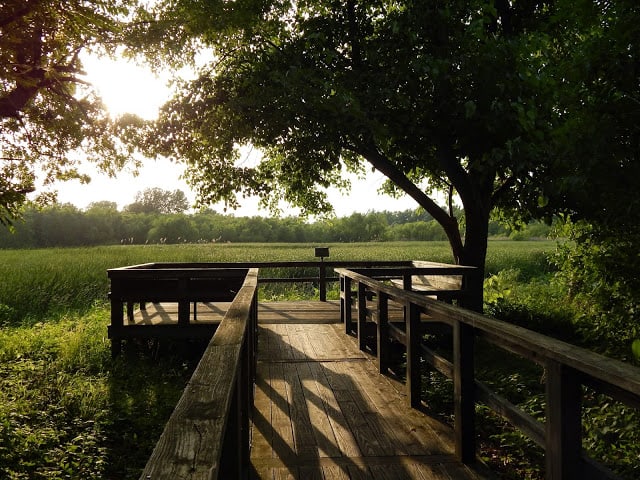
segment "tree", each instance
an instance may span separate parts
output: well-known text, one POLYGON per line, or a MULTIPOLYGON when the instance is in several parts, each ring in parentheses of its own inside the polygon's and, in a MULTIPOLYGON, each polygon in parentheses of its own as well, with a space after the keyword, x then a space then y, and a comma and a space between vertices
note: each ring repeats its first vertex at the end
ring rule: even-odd
POLYGON ((178 189, 174 190, 173 192, 156 187, 153 187, 137 193, 135 202, 125 207, 125 211, 132 213, 162 213, 166 214, 173 213, 184 213, 189 207, 189 203, 184 192, 178 189))
POLYGON ((159 217, 155 219, 147 235, 147 240, 151 242, 162 243, 174 243, 193 242, 197 240, 198 233, 193 224, 190 218, 184 215, 178 214, 176 215, 168 215, 159 217))
POLYGON ((444 228, 456 262, 484 268, 489 215, 494 207, 536 210, 541 193, 538 177, 545 173, 545 139, 553 111, 549 106, 552 90, 545 87, 544 58, 537 54, 545 45, 549 1, 512 2, 460 1, 451 2, 322 0, 302 2, 195 2, 186 0, 160 3, 166 16, 181 15, 184 30, 214 50, 214 60, 165 108, 150 150, 186 159, 190 179, 204 203, 222 200, 235 205, 237 194, 258 194, 273 207, 281 198, 314 213, 329 208, 323 189, 332 184, 342 185, 341 170, 362 171, 364 161, 389 177, 390 188, 406 192, 444 228), (430 196, 436 189, 459 195, 466 215, 463 233, 451 209, 440 207, 430 196), (265 156, 255 168, 240 164, 238 144, 257 146, 265 156))
MULTIPOLYGON (((0 223, 6 225, 19 215, 19 209, 25 202, 27 194, 35 190, 40 174, 45 184, 77 177, 84 182, 90 180, 76 170, 80 159, 84 157, 96 162, 103 170, 112 174, 130 158, 131 149, 117 138, 140 120, 129 116, 114 121, 109 117, 100 100, 83 78, 81 52, 114 53, 118 43, 122 43, 126 24, 125 19, 138 0, 76 0, 65 2, 50 0, 7 0, 0 3, 0 223)), ((52 200, 44 195, 43 201, 52 200)))
POLYGON ((569 287, 571 298, 585 314, 578 324, 587 337, 600 345, 609 345, 623 350, 622 356, 628 358, 632 350, 629 345, 640 345, 640 258, 637 253, 640 242, 640 198, 637 180, 640 176, 640 18, 640 4, 633 0, 618 0, 606 2, 578 2, 572 15, 559 18, 559 25, 571 32, 572 43, 566 43, 556 76, 565 78, 561 92, 564 105, 564 122, 555 135, 560 156, 573 160, 566 163, 557 183, 555 202, 564 200, 572 214, 572 222, 568 222, 564 233, 572 240, 564 245, 557 260, 561 270, 559 274, 569 287))
POLYGON ((569 159, 557 167, 558 178, 550 191, 552 202, 565 202, 574 220, 583 219, 603 227, 605 237, 610 237, 608 230, 632 231, 640 222, 640 197, 636 182, 640 175, 640 66, 640 4, 633 0, 617 0, 604 2, 581 1, 564 10, 558 18, 558 28, 568 31, 566 42, 560 46, 554 70, 563 108, 562 123, 553 134, 558 158, 569 159))
MULTIPOLYGON (((237 195, 257 194, 271 207, 283 199, 313 213, 329 208, 323 188, 333 184, 343 185, 340 175, 343 170, 361 171, 366 163, 389 177, 389 189, 406 192, 445 229, 455 261, 484 269, 490 213, 498 208, 505 216, 523 221, 564 212, 578 216, 594 203, 582 201, 575 185, 588 185, 598 168, 583 168, 576 144, 568 149, 563 129, 572 117, 579 128, 586 112, 578 109, 583 71, 570 69, 572 54, 590 49, 588 40, 607 32, 597 22, 615 22, 626 12, 631 14, 630 2, 463 0, 447 1, 337 0, 240 2, 179 0, 159 3, 161 25, 174 18, 169 59, 180 57, 175 52, 204 44, 213 51, 213 61, 164 108, 163 116, 149 140, 149 151, 187 160, 190 180, 204 204, 223 200, 232 205, 238 202, 237 195), (464 212, 464 223, 459 225, 451 205, 440 207, 430 195, 438 190, 459 196, 464 212), (239 146, 249 144, 261 149, 264 157, 254 167, 242 161, 239 146)), ((603 188, 615 197, 613 185, 602 180, 603 188)), ((595 80, 616 74, 611 68, 595 80)), ((619 47, 631 45, 622 36, 619 47)))

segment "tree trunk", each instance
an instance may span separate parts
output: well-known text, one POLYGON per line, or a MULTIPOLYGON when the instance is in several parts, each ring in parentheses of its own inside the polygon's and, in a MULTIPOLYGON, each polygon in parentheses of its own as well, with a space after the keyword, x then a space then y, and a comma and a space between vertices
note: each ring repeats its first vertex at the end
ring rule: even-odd
POLYGON ((464 307, 481 313, 483 309, 483 287, 487 249, 489 216, 490 209, 482 202, 478 202, 468 208, 465 204, 465 212, 466 226, 463 252, 459 262, 462 265, 476 267, 476 271, 468 280, 466 287, 470 293, 463 303, 464 307))

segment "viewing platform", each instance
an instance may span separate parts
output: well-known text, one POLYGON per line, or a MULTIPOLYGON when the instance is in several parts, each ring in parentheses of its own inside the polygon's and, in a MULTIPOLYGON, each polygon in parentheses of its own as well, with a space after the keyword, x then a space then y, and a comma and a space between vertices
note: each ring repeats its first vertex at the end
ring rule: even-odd
MULTIPOLYGON (((350 266, 317 262, 320 273, 316 278, 299 276, 283 279, 262 278, 262 282, 340 281, 340 301, 259 302, 259 269, 245 264, 153 264, 110 270, 112 311, 109 332, 117 355, 123 341, 134 338, 212 338, 141 475, 140 479, 421 479, 478 479, 492 476, 476 456, 475 406, 482 403, 545 450, 545 477, 552 480, 582 478, 615 479, 615 474, 583 453, 581 405, 585 386, 636 409, 640 408, 640 373, 635 367, 454 305, 475 294, 467 291, 467 277, 474 269, 423 262, 376 262, 350 266), (544 368, 545 419, 536 419, 475 377, 476 362, 482 361, 476 343, 507 351, 544 368), (424 374, 430 368, 452 379, 453 429, 426 414, 424 374), (338 277, 327 277, 324 268, 331 268, 338 277)), ((298 268, 300 264, 292 262, 281 268, 298 268)))
MULTIPOLYGON (((452 429, 415 410, 407 408, 407 398, 404 385, 397 380, 378 374, 375 356, 359 350, 356 338, 344 334, 339 301, 299 301, 295 302, 262 302, 258 304, 258 342, 255 387, 250 437, 250 479, 294 478, 299 479, 480 479, 478 474, 455 459, 452 429)), ((134 324, 165 325, 177 322, 177 303, 159 304, 148 304, 145 310, 135 311, 134 324)), ((231 302, 217 304, 205 303, 196 305, 197 317, 195 325, 220 324, 231 302)), ((398 306, 396 313, 401 317, 401 310, 398 306)))

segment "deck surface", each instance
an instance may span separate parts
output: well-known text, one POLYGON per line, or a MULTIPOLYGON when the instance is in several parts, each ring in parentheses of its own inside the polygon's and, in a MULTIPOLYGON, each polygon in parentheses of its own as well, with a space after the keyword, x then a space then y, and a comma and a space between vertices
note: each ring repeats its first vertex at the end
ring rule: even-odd
MULTIPOLYGON (((453 454, 453 433, 450 428, 408 407, 403 383, 378 374, 374 357, 358 349, 355 338, 345 334, 341 323, 339 302, 302 301, 298 302, 260 302, 259 307, 259 345, 253 421, 251 428, 251 474, 254 479, 376 479, 456 480, 481 478, 478 474, 456 461, 453 454)), ((153 332, 143 326, 162 325, 168 328, 185 328, 177 325, 177 303, 147 304, 146 309, 136 311, 133 322, 124 324, 153 332)), ((195 320, 191 311, 190 328, 220 322, 230 303, 197 303, 195 320)))
POLYGON ((408 408, 403 385, 377 373, 373 357, 358 350, 354 338, 344 334, 339 319, 339 305, 335 302, 260 303, 258 361, 252 433, 251 462, 253 478, 260 479, 478 479, 478 475, 454 459, 452 433, 449 428, 415 410, 408 408))

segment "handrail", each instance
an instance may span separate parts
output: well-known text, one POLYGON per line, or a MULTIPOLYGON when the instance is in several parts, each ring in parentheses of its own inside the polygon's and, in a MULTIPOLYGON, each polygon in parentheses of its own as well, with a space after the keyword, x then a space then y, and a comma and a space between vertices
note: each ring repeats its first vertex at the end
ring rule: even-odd
POLYGON ((263 277, 259 279, 259 283, 299 283, 303 282, 318 283, 320 301, 326 301, 327 283, 339 281, 339 277, 328 277, 326 273, 331 268, 343 268, 402 267, 411 268, 414 262, 410 261, 378 261, 374 260, 346 261, 315 260, 313 261, 245 262, 209 262, 169 263, 165 262, 149 263, 109 269, 108 276, 112 281, 143 278, 152 278, 159 274, 171 274, 182 278, 187 277, 201 277, 214 276, 226 269, 233 271, 252 268, 264 269, 271 268, 316 268, 318 272, 317 276, 310 276, 298 278, 294 277, 263 277))
POLYGON ((614 478, 613 474, 583 454, 581 439, 581 413, 582 385, 587 385, 635 408, 640 408, 640 369, 630 365, 502 321, 384 284, 360 272, 344 269, 336 269, 340 277, 342 317, 343 323, 351 322, 350 305, 353 286, 357 294, 358 307, 367 311, 366 297, 377 299, 372 311, 358 312, 358 336, 364 336, 364 328, 367 318, 377 324, 378 362, 380 371, 384 373, 387 369, 386 344, 390 335, 404 343, 407 351, 407 391, 410 404, 415 407, 420 405, 421 384, 420 361, 425 361, 454 381, 454 399, 456 455, 462 462, 471 463, 475 460, 475 403, 481 401, 509 421, 546 450, 546 479, 569 479, 591 474, 593 478, 614 478), (543 424, 527 414, 474 378, 474 343, 476 338, 482 338, 499 347, 518 354, 544 367, 546 378, 546 420, 543 424), (424 323, 445 323, 452 327, 453 357, 451 362, 421 344, 424 323), (405 307, 404 330, 394 329, 389 320, 388 304, 391 300, 405 307))
POLYGON ((213 480, 219 478, 248 478, 249 452, 249 420, 253 403, 253 384, 255 377, 257 326, 257 283, 258 269, 254 268, 248 270, 245 280, 221 323, 216 331, 167 424, 140 478, 156 480, 182 478, 200 478, 213 480))

